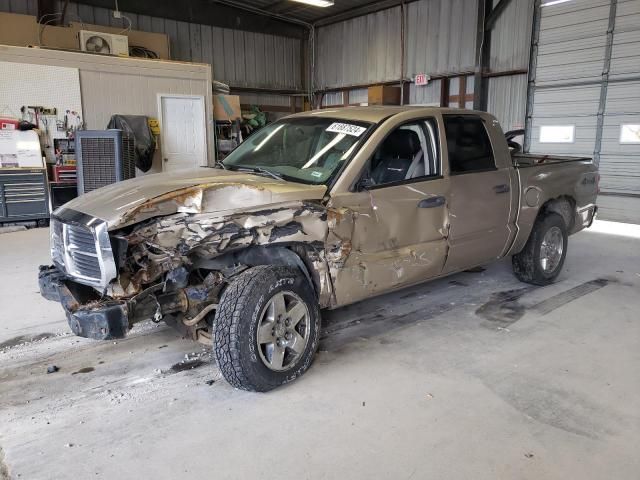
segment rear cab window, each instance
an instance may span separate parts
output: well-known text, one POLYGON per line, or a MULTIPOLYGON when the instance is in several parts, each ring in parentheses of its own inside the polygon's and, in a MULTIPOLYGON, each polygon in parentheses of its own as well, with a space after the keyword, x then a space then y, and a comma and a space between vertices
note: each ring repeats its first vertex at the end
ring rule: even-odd
POLYGON ((494 154, 486 128, 481 118, 473 115, 460 115, 450 114, 443 116, 448 151, 450 171, 452 175, 495 170, 496 166, 494 154))

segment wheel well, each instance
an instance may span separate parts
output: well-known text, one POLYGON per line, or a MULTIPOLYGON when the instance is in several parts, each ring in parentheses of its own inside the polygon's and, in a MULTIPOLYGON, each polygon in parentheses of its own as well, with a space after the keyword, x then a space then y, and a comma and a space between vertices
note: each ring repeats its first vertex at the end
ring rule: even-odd
POLYGON ((575 208, 575 200, 569 196, 561 196, 550 200, 549 200, 543 204, 539 211, 538 215, 539 219, 540 217, 549 213, 555 213, 561 216, 565 222, 568 233, 573 229, 575 218, 574 214, 575 208))
POLYGON ((309 255, 309 246, 302 244, 292 244, 286 246, 282 245, 274 246, 253 246, 227 253, 211 259, 201 260, 197 262, 197 267, 219 270, 236 265, 245 265, 251 267, 262 265, 267 265, 290 266, 299 269, 307 279, 313 288, 317 297, 319 292, 319 281, 318 276, 313 267, 309 255))

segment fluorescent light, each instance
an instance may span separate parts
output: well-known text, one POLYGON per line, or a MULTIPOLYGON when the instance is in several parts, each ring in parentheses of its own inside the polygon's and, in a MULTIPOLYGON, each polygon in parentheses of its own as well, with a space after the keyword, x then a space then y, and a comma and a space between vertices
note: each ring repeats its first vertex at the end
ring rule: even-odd
POLYGON ((291 0, 293 1, 310 5, 318 7, 327 7, 335 5, 333 0, 291 0))
POLYGON ((551 0, 541 5, 542 7, 551 6, 564 3, 571 1, 572 0, 551 0))

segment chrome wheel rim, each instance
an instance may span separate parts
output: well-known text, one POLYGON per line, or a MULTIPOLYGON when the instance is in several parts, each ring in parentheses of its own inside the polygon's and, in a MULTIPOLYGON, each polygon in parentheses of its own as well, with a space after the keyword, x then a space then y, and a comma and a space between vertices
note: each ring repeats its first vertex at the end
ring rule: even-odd
POLYGON ((260 358, 266 367, 274 371, 282 371, 291 368, 298 360, 305 350, 310 336, 310 317, 308 308, 299 296, 289 291, 283 291, 275 294, 267 303, 261 312, 257 330, 257 342, 260 358))
POLYGON ((547 231, 543 238, 540 250, 540 263, 542 270, 546 273, 550 273, 554 272, 560 263, 563 254, 564 246, 564 240, 562 232, 559 227, 554 226, 547 231))

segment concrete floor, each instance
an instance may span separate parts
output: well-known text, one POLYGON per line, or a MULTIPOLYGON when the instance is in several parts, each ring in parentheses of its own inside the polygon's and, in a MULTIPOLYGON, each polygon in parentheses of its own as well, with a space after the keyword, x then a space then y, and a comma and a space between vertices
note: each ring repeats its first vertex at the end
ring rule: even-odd
POLYGON ((137 478, 422 479, 628 479, 640 477, 640 227, 622 226, 614 236, 606 222, 597 222, 593 230, 571 237, 567 262, 557 284, 537 289, 515 281, 506 259, 481 272, 464 273, 326 314, 321 350, 311 370, 297 382, 264 395, 233 390, 207 361, 208 353, 163 325, 142 324, 123 342, 97 342, 70 336, 60 307, 38 297, 36 279, 37 264, 48 262, 48 232, 42 229, 0 235, 0 446, 4 457, 0 470, 12 478, 37 479, 137 478), (58 373, 46 374, 47 365, 58 365, 58 373))

